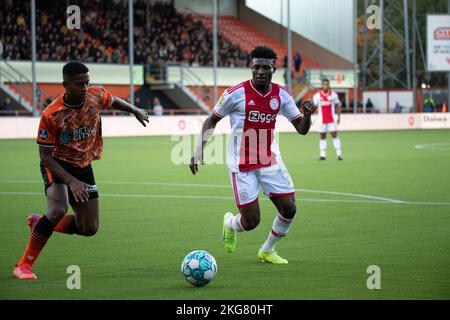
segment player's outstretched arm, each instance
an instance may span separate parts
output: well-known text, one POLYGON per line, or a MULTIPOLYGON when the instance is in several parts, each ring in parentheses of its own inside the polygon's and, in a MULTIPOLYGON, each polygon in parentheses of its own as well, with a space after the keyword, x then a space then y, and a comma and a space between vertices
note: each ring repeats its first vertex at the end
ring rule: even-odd
POLYGON ((299 134, 305 135, 308 133, 311 126, 311 115, 316 111, 317 107, 311 100, 305 100, 302 105, 301 108, 303 115, 303 116, 299 118, 294 120, 291 122, 296 129, 299 134))
POLYGON ((113 96, 112 99, 112 108, 116 109, 117 110, 128 112, 134 114, 137 120, 138 120, 145 128, 146 124, 145 122, 149 123, 148 113, 144 110, 137 107, 117 97, 113 96))
POLYGON ((214 114, 211 114, 204 122, 200 133, 199 138, 194 156, 191 159, 189 167, 194 176, 198 171, 198 163, 203 164, 203 151, 204 147, 211 136, 212 136, 214 129, 219 121, 222 119, 214 114))
POLYGON ((51 172, 59 177, 70 189, 74 196, 76 202, 84 202, 89 200, 89 196, 86 190, 86 184, 83 182, 78 180, 67 172, 59 163, 55 161, 52 155, 53 148, 39 145, 39 150, 40 157, 41 161, 41 164, 48 168, 51 172))

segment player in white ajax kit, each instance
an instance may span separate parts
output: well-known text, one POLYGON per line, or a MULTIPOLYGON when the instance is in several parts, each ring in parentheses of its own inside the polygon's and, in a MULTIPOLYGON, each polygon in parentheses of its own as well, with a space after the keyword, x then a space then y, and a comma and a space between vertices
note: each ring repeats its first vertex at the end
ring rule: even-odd
POLYGON ((311 123, 311 114, 316 110, 314 104, 308 100, 303 105, 301 114, 288 90, 270 81, 275 70, 276 53, 270 48, 263 46, 258 46, 251 53, 251 60, 252 80, 248 80, 226 90, 214 108, 213 113, 204 122, 195 154, 191 159, 190 168, 194 176, 198 171, 198 162, 202 163, 204 146, 211 136, 216 125, 221 119, 229 115, 232 133, 227 152, 227 163, 236 204, 239 210, 239 214, 226 213, 224 217, 223 240, 225 249, 229 252, 234 252, 236 244, 236 233, 254 229, 259 224, 260 214, 258 195, 260 186, 274 204, 278 211, 273 223, 272 229, 267 239, 258 252, 258 256, 261 261, 277 264, 287 264, 287 260, 280 257, 275 250, 276 244, 286 236, 292 224, 296 211, 294 186, 280 155, 279 149, 274 137, 276 118, 280 114, 288 118, 299 134, 305 135, 309 130, 311 123))
POLYGON ((337 128, 336 124, 340 124, 340 112, 341 104, 336 93, 331 90, 330 88, 328 79, 323 79, 321 90, 314 95, 313 100, 314 104, 317 106, 318 114, 318 130, 320 134, 320 156, 319 160, 326 160, 326 152, 327 146, 326 133, 330 132, 332 136, 335 149, 339 160, 342 160, 341 142, 337 135, 337 128), (337 115, 335 114, 337 109, 337 115))

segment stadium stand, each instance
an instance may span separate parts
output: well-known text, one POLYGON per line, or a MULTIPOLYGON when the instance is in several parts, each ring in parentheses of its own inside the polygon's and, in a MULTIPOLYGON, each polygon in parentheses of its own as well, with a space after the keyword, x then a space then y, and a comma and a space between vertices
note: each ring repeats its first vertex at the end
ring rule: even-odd
MULTIPOLYGON (((266 44, 275 50, 278 56, 278 62, 277 67, 282 68, 283 66, 283 59, 286 55, 287 51, 287 46, 273 39, 242 21, 232 16, 219 16, 219 32, 223 34, 223 36, 233 44, 239 46, 244 50, 250 52, 256 44, 266 44)), ((192 16, 195 21, 201 21, 205 27, 209 30, 212 28, 212 16, 203 14, 193 14, 192 16)), ((320 64, 302 53, 303 61, 301 73, 304 68, 313 68, 320 67, 320 64)))
MULTIPOLYGON (((80 60, 85 62, 108 63, 128 63, 128 8, 123 2, 74 0, 70 3, 82 6, 82 32, 68 30, 61 16, 66 16, 66 2, 37 1, 37 61, 57 61, 80 60)), ((160 66, 167 62, 175 62, 193 66, 212 66, 212 15, 177 12, 172 4, 159 2, 149 5, 147 18, 147 3, 143 0, 137 0, 134 5, 134 31, 135 53, 134 60, 136 64, 160 66)), ((219 25, 218 48, 219 52, 218 63, 219 67, 249 67, 249 53, 255 44, 265 44, 274 48, 278 55, 278 67, 282 68, 287 49, 285 45, 267 36, 254 28, 232 16, 219 16, 219 25)), ((0 3, 0 19, 4 22, 0 26, 0 35, 4 45, 3 60, 31 60, 30 0, 15 2, 7 0, 0 3)), ((192 87, 188 88, 208 106, 213 107, 213 88, 206 86, 192 87)), ((294 77, 299 78, 305 68, 320 67, 316 61, 302 54, 303 59, 302 68, 299 73, 294 73, 294 77)), ((47 100, 49 96, 54 96, 58 86, 40 84, 42 91, 42 101, 47 100)), ((20 88, 16 85, 10 85, 11 90, 19 94, 20 88)), ((120 90, 129 92, 128 88, 116 88, 112 91, 120 90)), ((220 95, 225 88, 219 88, 220 95)))
MULTIPOLYGON (((81 60, 85 62, 128 63, 128 18, 127 7, 113 1, 74 1, 70 4, 83 5, 82 16, 82 32, 68 30, 63 20, 58 17, 65 16, 66 2, 52 2, 38 1, 37 6, 37 61, 54 61, 81 60)), ((200 22, 193 21, 190 16, 178 13, 172 5, 158 2, 149 6, 149 24, 146 18, 146 3, 142 0, 135 2, 134 22, 135 52, 134 61, 138 64, 143 64, 162 61, 174 61, 196 66, 212 66, 212 35, 210 30, 204 28, 200 22)), ((0 26, 0 34, 5 46, 2 57, 7 60, 31 60, 31 50, 29 44, 31 40, 30 23, 30 8, 29 1, 18 2, 13 5, 11 0, 7 0, 0 3, 0 19, 4 22, 0 26)), ((248 65, 248 53, 232 43, 220 35, 218 44, 220 52, 219 66, 239 67, 248 65)))
MULTIPOLYGON (((213 89, 215 89, 211 86, 188 86, 188 89, 201 99, 203 102, 211 108, 213 108, 213 107, 215 103, 213 100, 214 95, 213 93, 213 89)), ((226 86, 219 86, 218 89, 218 96, 219 98, 222 94, 227 88, 226 86)))
MULTIPOLYGON (((250 52, 256 44, 265 44, 273 48, 276 52, 278 57, 277 64, 277 68, 283 68, 284 59, 288 50, 286 45, 271 38, 260 31, 233 16, 219 16, 219 33, 231 43, 242 48, 245 51, 250 52)), ((320 68, 321 66, 318 62, 306 55, 302 54, 302 65, 299 72, 293 71, 293 78, 298 80, 293 83, 293 93, 297 93, 304 90, 312 95, 315 91, 308 90, 307 85, 300 80, 305 68, 320 68)), ((204 97, 212 97, 212 87, 189 87, 200 99, 212 108, 214 103, 204 97)), ((212 15, 204 14, 192 14, 193 21, 200 21, 208 30, 212 30, 212 15)), ((219 96, 223 92, 224 88, 219 88, 219 96)), ((291 60, 295 52, 292 50, 291 60)))
MULTIPOLYGON (((83 5, 85 14, 82 18, 82 32, 70 32, 62 19, 57 18, 65 15, 66 6, 64 2, 46 2, 42 1, 37 3, 37 53, 39 61, 63 61, 77 59, 87 62, 128 63, 128 20, 127 7, 112 1, 79 1, 72 3, 83 5)), ((135 62, 141 64, 158 61, 175 61, 197 66, 212 66, 212 23, 210 15, 177 13, 173 6, 167 3, 157 3, 150 5, 148 29, 146 18, 146 6, 144 0, 138 0, 135 4, 135 62)), ((244 67, 248 65, 248 54, 256 43, 264 43, 274 48, 279 56, 278 67, 282 67, 283 58, 288 50, 286 46, 232 16, 220 16, 219 21, 220 32, 219 37, 219 66, 244 67)), ((30 39, 30 10, 29 1, 18 2, 13 5, 11 0, 1 1, 0 19, 5 22, 0 25, 0 33, 5 47, 2 57, 7 60, 31 60, 30 39)), ((303 67, 319 67, 318 63, 303 54, 303 67)))

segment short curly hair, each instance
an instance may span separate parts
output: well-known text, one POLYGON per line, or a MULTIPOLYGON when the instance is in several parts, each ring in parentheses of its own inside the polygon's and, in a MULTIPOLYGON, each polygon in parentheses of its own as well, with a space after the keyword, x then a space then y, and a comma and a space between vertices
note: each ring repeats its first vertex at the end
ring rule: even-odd
POLYGON ((250 54, 251 59, 256 58, 263 58, 277 60, 277 55, 275 51, 271 48, 267 46, 262 45, 254 48, 250 54))
POLYGON ((79 61, 71 61, 67 63, 66 63, 63 68, 63 77, 67 77, 67 76, 71 77, 78 74, 83 74, 89 72, 89 70, 86 65, 79 61))

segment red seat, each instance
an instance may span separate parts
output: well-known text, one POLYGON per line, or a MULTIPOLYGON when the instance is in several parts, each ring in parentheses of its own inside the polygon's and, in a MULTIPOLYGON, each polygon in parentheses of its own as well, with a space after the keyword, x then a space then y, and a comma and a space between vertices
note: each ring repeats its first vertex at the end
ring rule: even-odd
MULTIPOLYGON (((255 28, 238 19, 233 16, 219 16, 219 29, 223 36, 232 43, 238 45, 247 52, 251 51, 255 45, 264 44, 271 46, 277 54, 279 58, 277 65, 282 67, 284 58, 287 52, 287 46, 269 37, 255 28)), ((207 29, 212 29, 212 16, 205 14, 193 14, 192 16, 201 21, 207 29)), ((303 61, 302 68, 313 67, 320 67, 320 63, 303 54, 303 61)))

